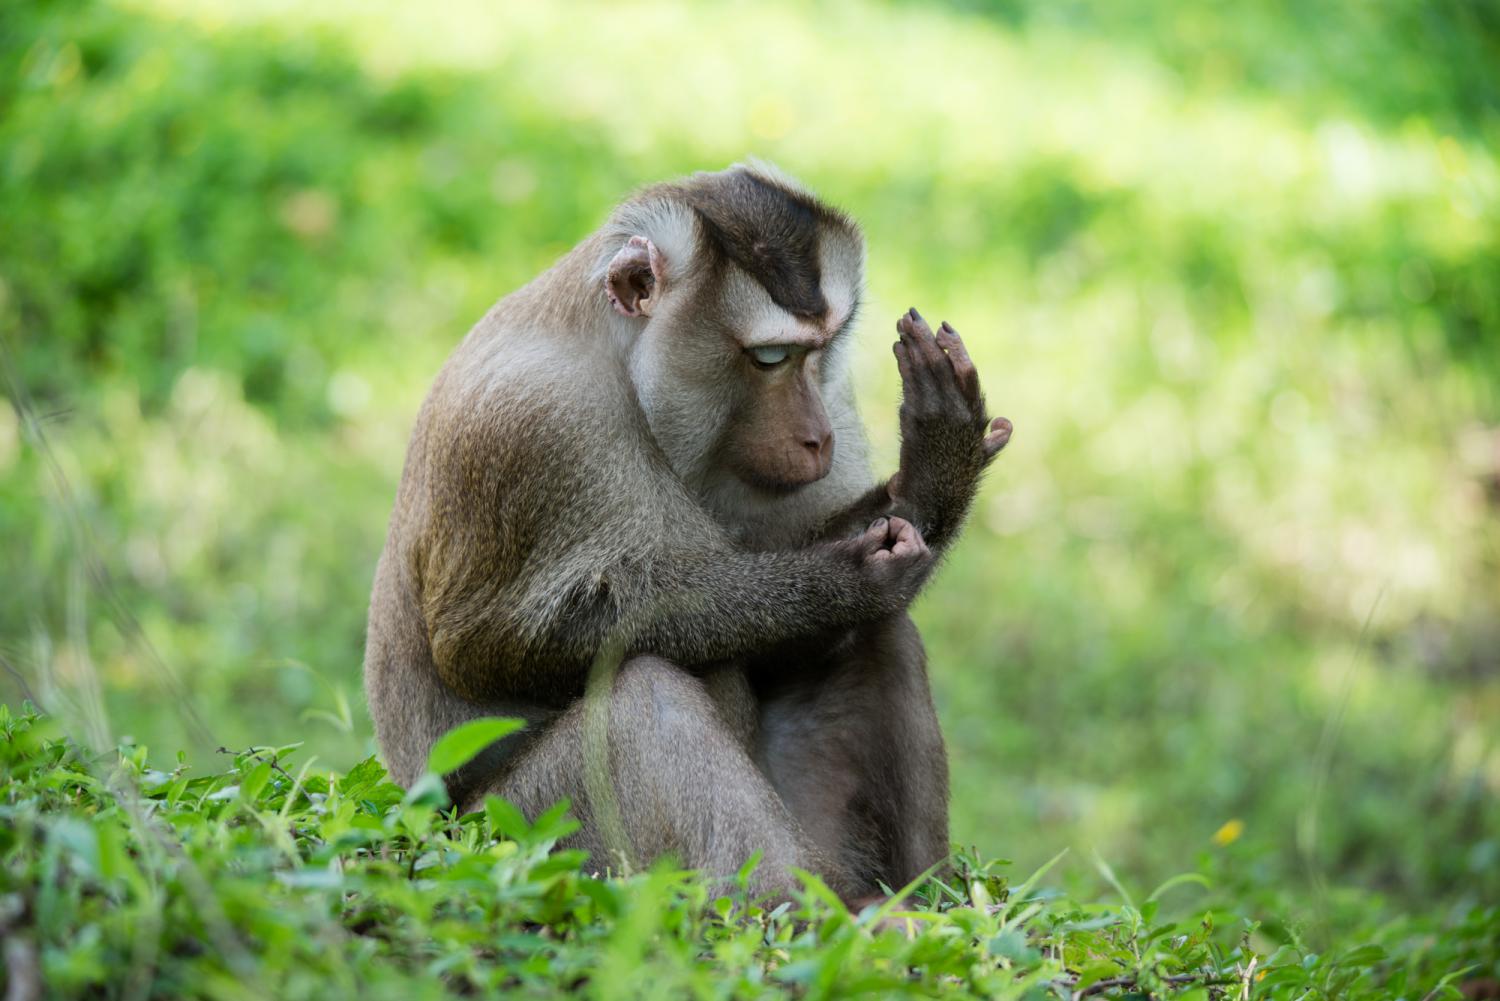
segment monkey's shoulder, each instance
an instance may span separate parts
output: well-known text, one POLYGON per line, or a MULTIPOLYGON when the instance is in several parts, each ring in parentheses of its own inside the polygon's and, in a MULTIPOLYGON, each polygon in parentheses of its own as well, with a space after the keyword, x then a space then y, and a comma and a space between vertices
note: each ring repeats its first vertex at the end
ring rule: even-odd
POLYGON ((403 484, 423 508, 442 517, 491 518, 499 510, 516 523, 551 523, 580 509, 624 511, 648 501, 652 471, 660 460, 650 453, 626 379, 596 358, 558 358, 553 365, 537 365, 535 353, 511 350, 503 343, 481 352, 460 349, 443 369, 419 415, 403 484))
POLYGON ((466 340, 444 366, 425 401, 417 422, 429 441, 442 441, 461 451, 524 448, 530 443, 547 449, 589 444, 587 436, 578 434, 583 422, 602 411, 613 412, 629 397, 628 378, 619 365, 575 351, 543 334, 509 332, 509 336, 478 343, 466 340))

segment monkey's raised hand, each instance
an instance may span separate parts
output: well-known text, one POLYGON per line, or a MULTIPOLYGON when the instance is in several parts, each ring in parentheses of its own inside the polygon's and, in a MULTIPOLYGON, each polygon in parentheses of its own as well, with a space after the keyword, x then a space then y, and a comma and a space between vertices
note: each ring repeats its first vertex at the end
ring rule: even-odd
POLYGON ((976 369, 956 331, 944 321, 935 334, 913 307, 896 323, 900 340, 893 346, 903 386, 900 420, 901 440, 900 469, 887 488, 898 509, 909 514, 920 526, 932 547, 943 547, 956 533, 976 492, 980 473, 1009 442, 1012 424, 1004 417, 988 419, 976 369))
POLYGON ((933 568, 935 558, 916 526, 904 518, 891 516, 876 519, 865 532, 853 538, 832 544, 857 561, 862 575, 872 586, 876 600, 888 611, 903 609, 910 603, 933 568))

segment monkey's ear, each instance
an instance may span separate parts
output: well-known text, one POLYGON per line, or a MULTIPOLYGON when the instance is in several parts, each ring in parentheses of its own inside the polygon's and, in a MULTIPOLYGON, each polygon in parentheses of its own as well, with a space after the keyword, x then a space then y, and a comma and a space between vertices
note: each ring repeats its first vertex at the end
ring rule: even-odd
POLYGON ((665 266, 660 252, 649 239, 639 235, 631 237, 609 263, 605 285, 607 294, 616 311, 625 317, 650 316, 663 285, 665 266))

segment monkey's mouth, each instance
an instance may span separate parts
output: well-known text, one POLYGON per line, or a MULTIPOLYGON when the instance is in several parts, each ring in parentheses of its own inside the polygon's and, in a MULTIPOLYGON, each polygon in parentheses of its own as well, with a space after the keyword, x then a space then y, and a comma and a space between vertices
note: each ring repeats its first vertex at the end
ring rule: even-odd
POLYGON ((780 497, 793 494, 826 477, 832 468, 835 451, 833 438, 830 434, 822 447, 815 450, 794 445, 777 448, 730 448, 726 450, 724 468, 741 483, 757 493, 769 497, 780 497))
POLYGON ((748 468, 736 469, 736 475, 739 480, 757 492, 774 497, 782 497, 794 494, 824 478, 832 465, 809 475, 804 475, 772 473, 748 468))
POLYGON ((760 493, 775 497, 789 496, 800 491, 814 481, 787 482, 767 478, 742 476, 742 481, 754 490, 760 493))

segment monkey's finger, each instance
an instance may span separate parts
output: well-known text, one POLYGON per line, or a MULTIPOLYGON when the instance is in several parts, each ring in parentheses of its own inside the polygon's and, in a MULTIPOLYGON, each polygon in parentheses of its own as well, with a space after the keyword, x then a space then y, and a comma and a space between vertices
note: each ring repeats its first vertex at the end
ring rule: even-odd
POLYGON ((915 377, 907 348, 903 341, 899 341, 893 345, 893 352, 896 358, 899 372, 903 386, 910 384, 915 377))
POLYGON ((895 538, 891 548, 892 556, 901 557, 908 557, 919 555, 923 548, 923 543, 920 535, 913 524, 902 519, 893 519, 893 527, 895 538), (900 521, 899 527, 895 525, 895 521, 900 521))
POLYGON ((936 341, 946 352, 960 386, 966 398, 973 400, 978 398, 980 390, 977 370, 968 353, 966 347, 957 332, 947 321, 943 321, 936 333, 936 341))
POLYGON ((907 366, 903 371, 903 386, 908 394, 930 394, 933 387, 933 367, 926 363, 909 314, 903 314, 897 325, 900 342, 907 366))
POLYGON ((908 322, 911 332, 911 343, 916 349, 920 367, 924 370, 935 398, 941 398, 943 407, 954 407, 961 411, 969 402, 954 373, 951 360, 926 322, 913 307, 908 314, 908 322))
POLYGON ((887 518, 883 517, 877 519, 856 539, 856 544, 859 550, 868 558, 885 547, 889 527, 887 518))
POLYGON ((901 315, 897 322, 896 327, 901 340, 907 347, 914 363, 920 363, 923 357, 922 347, 911 310, 901 315))
POLYGON ((928 324, 913 306, 908 313, 912 340, 919 348, 922 360, 932 365, 945 360, 943 352, 928 324))
POLYGON ((985 460, 992 458, 1005 448, 1011 437, 1013 430, 1012 422, 1004 417, 997 417, 991 422, 989 431, 984 438, 982 444, 985 460))
POLYGON ((929 555, 930 551, 921 534, 914 531, 911 538, 900 542, 893 551, 904 558, 916 560, 929 555))
POLYGON ((955 331, 944 322, 934 335, 933 342, 938 347, 938 359, 932 365, 939 391, 956 411, 973 410, 979 400, 977 376, 955 331), (955 345, 961 359, 948 349, 955 345))
POLYGON ((891 517, 881 517, 875 521, 867 532, 864 540, 871 548, 867 551, 866 560, 872 562, 885 562, 891 558, 891 547, 897 524, 902 519, 891 517))

